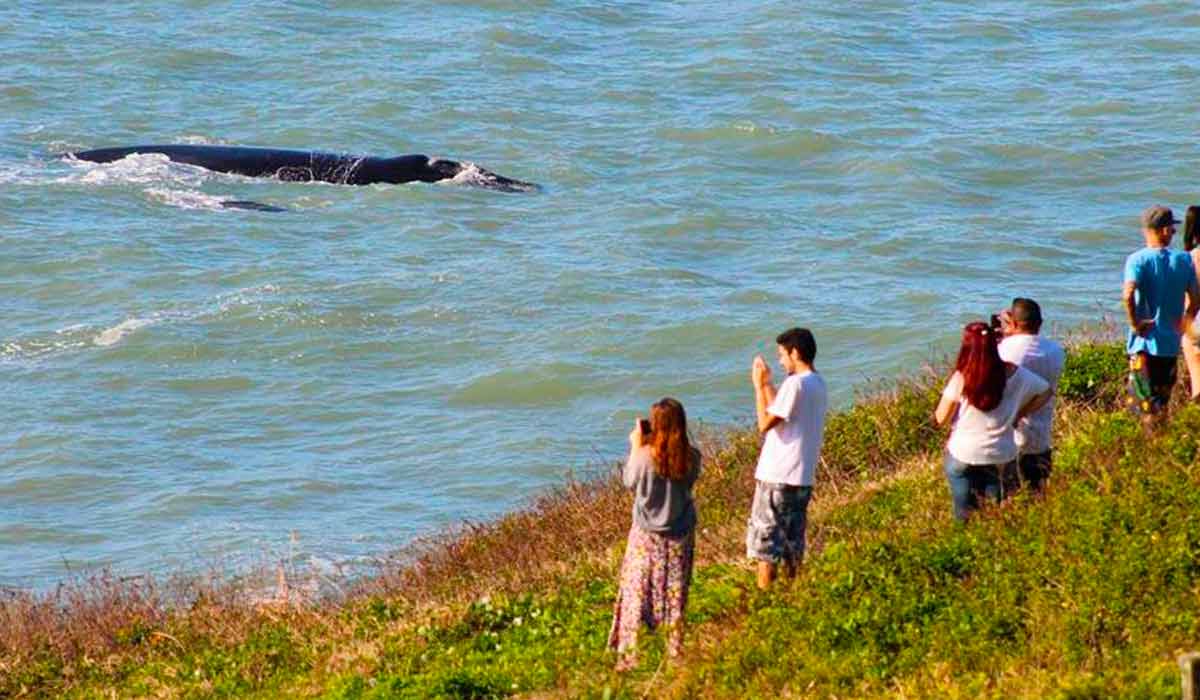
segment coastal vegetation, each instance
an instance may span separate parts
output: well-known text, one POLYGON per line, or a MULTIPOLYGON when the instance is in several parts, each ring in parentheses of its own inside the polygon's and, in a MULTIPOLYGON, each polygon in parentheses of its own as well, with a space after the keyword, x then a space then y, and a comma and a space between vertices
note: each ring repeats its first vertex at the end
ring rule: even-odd
POLYGON ((345 583, 332 595, 299 594, 300 581, 282 581, 269 599, 236 582, 193 578, 162 582, 95 576, 44 593, 0 592, 0 697, 300 697, 351 698, 650 697, 963 697, 1109 698, 1178 697, 1177 654, 1200 646, 1200 406, 1177 404, 1172 421, 1151 433, 1121 411, 1124 353, 1111 341, 1084 338, 1072 343, 1060 389, 1054 474, 1043 497, 1019 495, 959 526, 953 522, 940 462, 944 436, 929 421, 945 373, 931 368, 896 383, 865 388, 851 405, 829 418, 821 473, 810 513, 810 554, 797 580, 758 592, 742 543, 759 437, 749 428, 702 435, 706 469, 695 491, 701 520, 683 661, 666 662, 661 635, 646 635, 639 668, 616 675, 605 645, 630 505, 615 476, 568 483, 496 522, 471 524, 412 545, 369 577, 345 583))

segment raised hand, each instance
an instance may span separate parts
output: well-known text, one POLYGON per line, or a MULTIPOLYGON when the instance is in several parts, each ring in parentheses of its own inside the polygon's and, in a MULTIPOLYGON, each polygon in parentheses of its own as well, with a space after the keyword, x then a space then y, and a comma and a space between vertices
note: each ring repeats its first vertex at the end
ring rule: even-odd
POLYGON ((752 381, 755 386, 760 386, 771 382, 771 372, 769 367, 761 355, 756 355, 753 361, 752 366, 751 375, 752 381))
POLYGON ((642 417, 638 416, 635 420, 633 428, 628 437, 631 447, 635 449, 642 446, 644 437, 641 426, 642 417))

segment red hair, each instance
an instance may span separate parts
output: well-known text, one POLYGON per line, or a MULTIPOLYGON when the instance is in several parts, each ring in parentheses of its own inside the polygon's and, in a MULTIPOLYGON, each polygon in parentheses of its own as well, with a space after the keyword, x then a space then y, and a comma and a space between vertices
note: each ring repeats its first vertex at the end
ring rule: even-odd
POLYGON ((969 404, 982 411, 989 411, 998 406, 1001 400, 1007 379, 1005 364, 998 354, 998 333, 983 322, 971 322, 964 327, 961 346, 956 362, 956 370, 962 375, 963 383, 962 394, 969 404))
POLYGON ((682 479, 688 472, 690 459, 690 447, 687 435, 685 412, 680 402, 672 398, 665 398, 651 406, 650 417, 651 428, 650 445, 655 465, 655 472, 661 476, 674 480, 682 479))

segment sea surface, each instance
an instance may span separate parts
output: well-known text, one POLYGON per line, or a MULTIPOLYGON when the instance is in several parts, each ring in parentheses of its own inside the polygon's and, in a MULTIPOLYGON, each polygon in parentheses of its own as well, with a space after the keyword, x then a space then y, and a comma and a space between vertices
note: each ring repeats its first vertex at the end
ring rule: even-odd
POLYGON ((1014 295, 1035 297, 1058 332, 1117 312, 1123 257, 1139 246, 1138 215, 1146 205, 1197 203, 1200 10, 1193 3, 984 0, 977 2, 706 0, 685 3, 583 0, 315 1, 187 0, 110 3, 16 0, 0 10, 0 587, 38 587, 105 566, 122 575, 241 566, 285 556, 322 569, 351 569, 446 525, 492 518, 563 482, 612 469, 636 415, 665 394, 682 399, 694 428, 750 423, 749 361, 792 324, 814 329, 819 366, 841 406, 866 382, 913 370, 953 348, 961 324, 1003 308, 1014 295), (145 155, 102 166, 60 159, 69 150, 139 143, 243 144, 383 155, 422 153, 465 161, 544 186, 540 194, 506 194, 455 183, 360 187, 258 180, 203 171, 145 155), (248 199, 286 208, 285 214, 221 209, 222 199, 248 199))

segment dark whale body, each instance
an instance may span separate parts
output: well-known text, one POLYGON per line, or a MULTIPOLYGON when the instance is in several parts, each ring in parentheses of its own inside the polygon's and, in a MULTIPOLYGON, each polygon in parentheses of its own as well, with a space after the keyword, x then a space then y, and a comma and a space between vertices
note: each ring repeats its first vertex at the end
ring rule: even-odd
MULTIPOLYGON (((116 161, 134 154, 161 154, 174 162, 192 165, 215 171, 253 177, 270 177, 288 181, 320 181, 338 184, 363 185, 379 183, 434 182, 454 178, 468 167, 456 161, 430 158, 423 155, 406 155, 390 158, 348 155, 323 152, 234 146, 196 145, 140 145, 79 151, 68 155, 81 160, 100 163, 116 161)), ((470 183, 486 188, 511 192, 537 190, 538 185, 505 177, 477 167, 470 183)))

